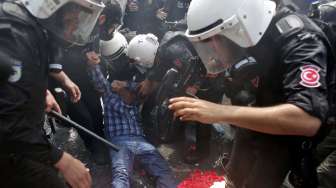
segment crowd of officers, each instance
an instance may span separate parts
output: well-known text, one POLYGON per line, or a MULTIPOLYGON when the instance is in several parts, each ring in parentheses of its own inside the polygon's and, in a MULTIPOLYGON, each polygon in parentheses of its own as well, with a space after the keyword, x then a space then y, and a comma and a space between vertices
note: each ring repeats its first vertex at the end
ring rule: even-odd
MULTIPOLYGON (((226 167, 226 173, 231 187, 268 188, 280 187, 286 178, 296 187, 317 187, 319 178, 319 187, 335 187, 335 158, 327 158, 317 170, 313 153, 317 149, 319 163, 335 149, 332 130, 326 146, 316 147, 320 142, 317 138, 326 127, 329 113, 328 89, 329 75, 332 59, 331 50, 322 31, 308 17, 285 6, 283 2, 267 0, 133 0, 0 0, 0 187, 89 187, 92 182, 90 171, 82 162, 51 144, 45 136, 43 128, 45 113, 54 110, 68 115, 74 121, 103 137, 107 136, 104 115, 111 113, 102 110, 101 94, 96 88, 88 71, 89 67, 100 62, 100 69, 108 81, 119 80, 137 82, 136 94, 138 102, 143 104, 142 123, 145 130, 151 119, 153 97, 160 86, 163 77, 170 68, 183 66, 184 60, 198 59, 205 71, 202 82, 186 90, 187 96, 169 99, 169 107, 175 118, 185 125, 185 145, 183 155, 185 162, 192 163, 198 162, 209 154, 212 123, 226 123, 234 126, 236 132, 230 159, 226 167), (177 31, 183 42, 169 46, 169 31, 177 31), (223 94, 231 98, 232 105, 220 105, 223 94), (252 97, 246 102, 245 89, 252 97), (59 179, 59 172, 64 178, 65 182, 59 179), (58 87, 62 88, 66 94, 59 92, 58 87), (204 85, 208 86, 206 92, 202 91, 204 85), (220 87, 224 82, 225 90, 220 87)), ((95 163, 102 164, 109 162, 106 148, 95 139, 80 131, 81 136, 95 163)), ((121 87, 122 81, 118 83, 112 87, 121 87)), ((151 137, 150 130, 147 136, 151 137)))

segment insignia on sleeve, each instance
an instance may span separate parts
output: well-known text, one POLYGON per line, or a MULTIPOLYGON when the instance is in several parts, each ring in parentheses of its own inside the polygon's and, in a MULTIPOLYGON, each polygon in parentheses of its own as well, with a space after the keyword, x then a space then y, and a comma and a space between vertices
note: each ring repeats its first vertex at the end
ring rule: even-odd
POLYGON ((22 67, 21 62, 13 60, 15 61, 11 62, 13 63, 12 68, 14 72, 13 73, 8 79, 9 82, 12 83, 18 82, 21 79, 22 75, 22 67))
POLYGON ((301 72, 301 79, 300 84, 305 87, 311 88, 315 88, 321 86, 320 79, 320 73, 319 75, 320 68, 314 65, 305 65, 300 68, 301 72))

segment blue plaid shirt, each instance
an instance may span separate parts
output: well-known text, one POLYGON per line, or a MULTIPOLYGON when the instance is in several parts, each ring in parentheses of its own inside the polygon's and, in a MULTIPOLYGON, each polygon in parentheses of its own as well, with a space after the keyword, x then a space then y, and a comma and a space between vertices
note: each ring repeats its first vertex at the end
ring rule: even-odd
MULTIPOLYGON (((111 85, 104 76, 101 70, 99 65, 94 66, 90 66, 89 70, 89 74, 91 77, 94 84, 95 89, 102 93, 102 96, 104 108, 104 121, 106 134, 111 138, 117 136, 130 135, 139 136, 143 136, 143 131, 141 127, 140 117, 139 110, 139 105, 135 103, 133 104, 126 104, 120 96, 116 93, 112 91, 111 85)), ((132 82, 128 82, 128 88, 130 91, 134 91, 138 83, 132 82)))

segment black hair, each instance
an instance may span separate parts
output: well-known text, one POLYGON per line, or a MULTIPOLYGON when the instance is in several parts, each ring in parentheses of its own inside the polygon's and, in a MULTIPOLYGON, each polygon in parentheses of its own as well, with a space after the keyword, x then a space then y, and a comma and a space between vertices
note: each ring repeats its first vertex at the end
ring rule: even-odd
POLYGON ((109 1, 105 3, 105 7, 106 6, 102 12, 101 15, 105 15, 106 17, 106 21, 105 23, 110 26, 110 25, 117 24, 121 24, 122 12, 121 7, 119 3, 115 1, 109 1))

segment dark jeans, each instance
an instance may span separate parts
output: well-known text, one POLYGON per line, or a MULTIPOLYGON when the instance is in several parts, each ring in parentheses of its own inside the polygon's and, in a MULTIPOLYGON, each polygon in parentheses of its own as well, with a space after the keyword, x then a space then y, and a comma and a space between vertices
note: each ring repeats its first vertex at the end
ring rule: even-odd
POLYGON ((143 168, 152 176, 156 179, 156 188, 175 188, 177 185, 176 181, 167 163, 155 148, 155 147, 146 141, 143 137, 139 136, 118 136, 111 139, 112 143, 122 147, 120 151, 116 153, 113 149, 110 152, 112 163, 112 188, 130 188, 130 177, 132 173, 133 169, 134 159, 138 160, 143 168))
POLYGON ((3 157, 0 156, 0 188, 43 188, 47 187, 50 188, 63 188, 67 187, 63 181, 59 178, 57 170, 53 166, 49 165, 36 161, 28 159, 24 157, 15 157, 11 156, 3 157))
POLYGON ((317 157, 319 161, 321 163, 317 169, 318 176, 319 182, 319 188, 332 188, 336 187, 336 129, 333 129, 329 135, 326 138, 317 148, 317 157))

